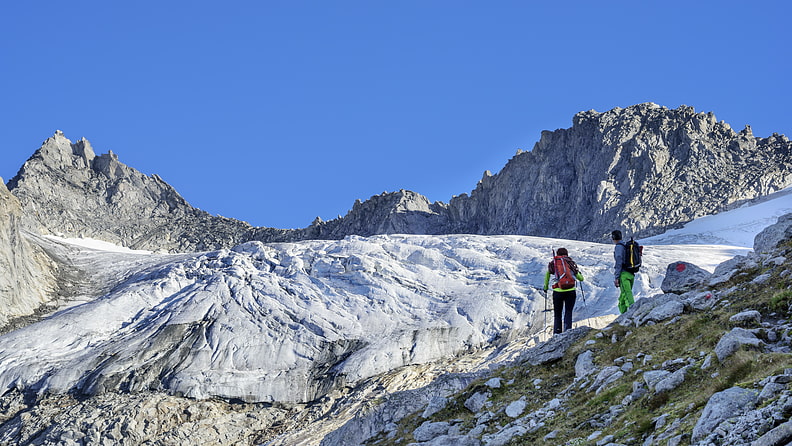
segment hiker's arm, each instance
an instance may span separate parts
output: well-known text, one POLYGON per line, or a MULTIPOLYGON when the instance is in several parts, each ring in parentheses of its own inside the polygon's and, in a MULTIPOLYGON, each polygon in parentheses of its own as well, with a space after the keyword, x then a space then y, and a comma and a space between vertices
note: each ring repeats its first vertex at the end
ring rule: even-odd
POLYGON ((544 290, 547 291, 549 283, 550 278, 550 274, 551 275, 549 270, 547 270, 545 275, 544 284, 544 290))
POLYGON ((614 282, 615 286, 619 287, 620 274, 621 274, 624 261, 624 256, 625 250, 623 245, 619 243, 615 245, 614 252, 614 261, 615 259, 614 268, 614 282))

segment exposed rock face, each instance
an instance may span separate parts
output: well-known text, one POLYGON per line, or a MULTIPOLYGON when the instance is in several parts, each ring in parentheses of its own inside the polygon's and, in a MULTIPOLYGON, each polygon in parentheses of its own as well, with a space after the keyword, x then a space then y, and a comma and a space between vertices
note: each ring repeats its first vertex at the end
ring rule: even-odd
POLYGON ((339 239, 349 235, 357 235, 366 236, 380 234, 442 234, 444 229, 448 227, 447 206, 443 202, 430 203, 426 197, 411 191, 402 190, 392 193, 385 193, 372 197, 364 202, 357 200, 352 209, 345 217, 326 223, 322 234, 334 239, 339 239))
POLYGON ((5 325, 9 318, 32 314, 36 308, 50 300, 49 292, 54 285, 54 278, 51 270, 52 264, 44 253, 24 237, 21 228, 22 209, 19 201, 0 183, 0 272, 0 326, 5 325))
POLYGON ((705 437, 724 420, 739 414, 747 407, 753 408, 757 399, 757 392, 751 390, 738 387, 733 387, 717 393, 712 396, 708 402, 692 433, 692 441, 698 441, 705 437))
POLYGON ((788 214, 779 218, 777 222, 761 231, 755 238, 754 243, 754 251, 758 253, 769 252, 777 248, 779 244, 792 238, 792 214, 788 214))
POLYGON ((756 198, 792 184, 792 143, 784 136, 774 135, 768 138, 754 138, 749 127, 737 133, 710 113, 696 113, 692 107, 683 106, 675 110, 648 103, 601 113, 590 111, 578 113, 574 118, 572 128, 544 132, 532 151, 518 154, 497 175, 484 177, 470 196, 463 195, 451 200, 449 210, 455 231, 485 234, 521 234, 601 241, 615 228, 620 228, 629 235, 649 236, 701 216, 724 210, 732 203, 756 198), (564 225, 558 225, 559 216, 564 216, 564 225))
POLYGON ((251 239, 265 239, 272 242, 295 237, 289 231, 265 228, 254 228, 245 222, 212 215, 191 206, 169 185, 156 175, 148 176, 120 162, 114 152, 96 156, 89 142, 84 139, 72 144, 59 130, 42 145, 8 184, 9 189, 23 204, 28 226, 45 234, 49 233, 100 239, 135 249, 175 251, 200 251, 235 245, 251 239))
POLYGON ((59 131, 42 145, 7 185, 24 207, 27 226, 40 233, 95 238, 131 248, 175 252, 204 251, 231 247, 247 241, 277 242, 313 239, 340 239, 350 234, 365 235, 403 233, 430 234, 446 226, 444 217, 437 214, 445 209, 443 203, 433 204, 419 194, 403 190, 372 197, 364 202, 358 201, 345 218, 324 222, 318 219, 309 227, 301 229, 278 229, 252 226, 239 220, 212 215, 192 206, 157 175, 148 176, 122 163, 113 152, 97 156, 86 139, 73 143, 59 131))

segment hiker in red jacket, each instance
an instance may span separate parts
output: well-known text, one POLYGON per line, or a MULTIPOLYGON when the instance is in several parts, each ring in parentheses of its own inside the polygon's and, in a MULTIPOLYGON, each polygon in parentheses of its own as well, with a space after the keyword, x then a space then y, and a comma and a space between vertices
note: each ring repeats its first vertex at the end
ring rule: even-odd
POLYGON ((575 262, 568 256, 568 252, 566 248, 559 248, 555 254, 553 260, 549 263, 544 282, 544 290, 547 291, 551 276, 555 278, 552 286, 553 292, 554 326, 553 334, 558 334, 564 331, 572 328, 572 314, 576 299, 575 281, 584 281, 584 278, 575 262), (563 326, 562 323, 562 313, 563 315, 563 326))

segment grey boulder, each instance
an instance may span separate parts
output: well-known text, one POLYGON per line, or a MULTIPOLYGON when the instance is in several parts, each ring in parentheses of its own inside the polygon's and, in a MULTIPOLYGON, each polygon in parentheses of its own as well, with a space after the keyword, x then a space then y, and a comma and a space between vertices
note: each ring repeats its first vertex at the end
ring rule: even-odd
POLYGON ((691 263, 679 261, 668 265, 666 269, 666 275, 662 282, 661 289, 666 293, 683 294, 689 291, 695 290, 700 284, 704 283, 710 279, 712 274, 705 270, 691 263))

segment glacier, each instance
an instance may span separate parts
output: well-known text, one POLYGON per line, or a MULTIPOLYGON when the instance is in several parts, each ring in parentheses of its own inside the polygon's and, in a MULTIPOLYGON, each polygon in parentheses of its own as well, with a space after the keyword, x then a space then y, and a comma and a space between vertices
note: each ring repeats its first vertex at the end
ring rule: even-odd
MULTIPOLYGON (((405 365, 427 363, 477 349, 501 337, 516 334, 546 336, 546 294, 540 289, 552 248, 567 247, 586 277, 575 313, 575 322, 616 313, 616 289, 611 286, 612 245, 524 236, 439 235, 383 235, 367 237, 349 236, 342 240, 275 243, 248 242, 232 249, 176 255, 102 249, 74 243, 68 252, 72 262, 85 268, 84 274, 106 276, 107 292, 87 290, 43 320, 0 337, 0 389, 18 389, 26 392, 94 395, 106 392, 158 391, 198 399, 217 397, 248 402, 309 403, 335 390, 405 365)), ((667 265, 681 258, 711 270, 719 263, 749 250, 745 247, 705 245, 648 245, 635 291, 638 298, 657 295, 667 265)), ((49 237, 38 242, 69 246, 70 240, 49 237)))

